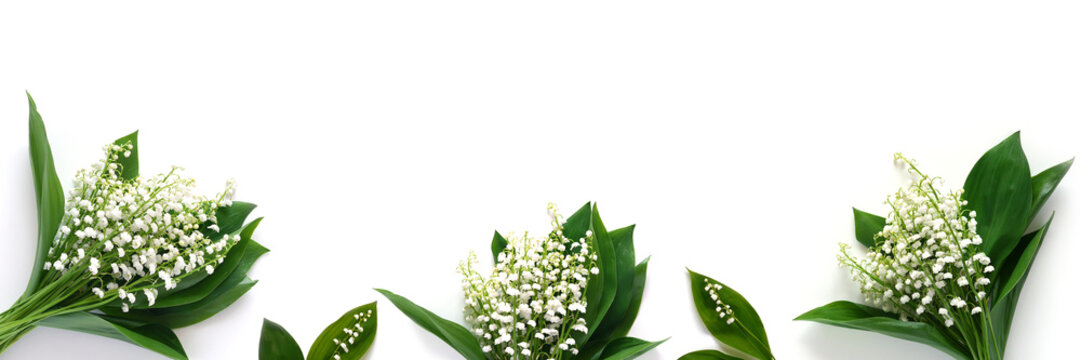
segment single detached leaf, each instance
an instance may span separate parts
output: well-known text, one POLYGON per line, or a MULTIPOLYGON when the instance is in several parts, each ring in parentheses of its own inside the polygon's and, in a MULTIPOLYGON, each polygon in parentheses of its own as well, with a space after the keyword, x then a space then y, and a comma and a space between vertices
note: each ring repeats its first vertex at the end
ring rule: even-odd
POLYGON ((983 240, 983 247, 997 268, 1014 249, 1026 228, 1033 203, 1033 188, 1028 161, 1021 147, 1019 131, 1012 135, 985 153, 974 165, 967 178, 964 186, 965 196, 969 208, 977 212, 976 218, 979 224, 977 231, 983 240))
POLYGON ((50 317, 38 322, 37 325, 61 329, 77 331, 116 339, 128 342, 158 353, 171 359, 186 360, 187 356, 180 342, 172 331, 168 328, 160 325, 135 322, 103 315, 99 315, 86 312, 77 312, 50 317))
POLYGON ((855 234, 858 241, 864 246, 869 248, 874 246, 875 242, 875 235, 882 231, 885 225, 885 218, 853 208, 855 224, 855 234))
POLYGON ((27 93, 29 104, 29 149, 31 160, 31 166, 37 206, 38 234, 35 259, 28 285, 22 297, 28 296, 39 288, 44 265, 49 250, 58 230, 64 214, 64 193, 56 172, 53 157, 43 121, 37 110, 35 100, 27 93))
POLYGON ((508 245, 508 241, 497 231, 495 231, 491 245, 491 249, 494 262, 498 262, 499 255, 508 245))
POLYGON ((478 342, 472 333, 463 326, 440 317, 405 298, 383 289, 374 289, 386 297, 400 310, 417 324, 442 340, 453 348, 467 360, 484 360, 485 357, 478 342))
POLYGON ((342 360, 357 360, 364 356, 374 341, 377 328, 377 314, 376 303, 373 302, 353 309, 347 312, 329 326, 319 335, 309 351, 308 359, 315 360, 332 359, 335 354, 339 355, 342 360), (352 336, 345 333, 344 328, 356 332, 356 336, 352 336), (339 344, 346 344, 344 348, 339 344))
POLYGON ((971 358, 966 347, 951 340, 932 326, 921 322, 901 321, 894 315, 873 307, 845 301, 837 301, 812 310, 796 318, 795 320, 813 321, 840 327, 874 332, 931 346, 959 360, 967 360, 971 358))
POLYGON ((744 297, 730 287, 713 279, 689 270, 691 289, 696 308, 702 321, 713 336, 719 341, 733 348, 756 358, 764 360, 773 359, 765 329, 757 312, 744 297), (718 305, 706 288, 708 284, 718 284, 722 286, 721 290, 715 292, 719 301, 731 308, 733 314, 722 318, 717 310, 718 305), (732 316, 735 320, 730 324, 728 316, 732 316))
POLYGON ((1013 316, 1023 287, 1035 258, 1038 253, 1054 215, 1053 213, 1045 225, 1038 230, 1024 236, 1015 252, 1004 262, 993 291, 995 298, 991 305, 991 313, 993 331, 996 335, 995 340, 999 353, 1004 353, 1006 344, 1010 331, 1013 316))
POLYGON ((282 327, 278 324, 266 319, 264 319, 259 346, 259 360, 304 360, 303 354, 299 346, 292 336, 282 327))
POLYGON ((122 153, 117 162, 120 166, 120 177, 126 180, 131 180, 137 178, 139 174, 138 141, 138 131, 134 132, 115 141, 114 144, 123 146, 129 143, 133 146, 128 157, 124 157, 122 153))
POLYGON ((679 360, 743 360, 743 359, 723 353, 717 350, 701 350, 689 353, 688 353, 677 359, 679 360))
POLYGON ((613 340, 609 343, 599 359, 606 360, 627 360, 636 358, 644 354, 659 345, 667 341, 667 339, 655 342, 651 342, 631 337, 624 337, 613 340))
POLYGON ((1074 159, 1070 159, 1045 170, 1032 178, 1033 194, 1033 205, 1027 223, 1031 223, 1033 219, 1049 198, 1072 165, 1074 159))

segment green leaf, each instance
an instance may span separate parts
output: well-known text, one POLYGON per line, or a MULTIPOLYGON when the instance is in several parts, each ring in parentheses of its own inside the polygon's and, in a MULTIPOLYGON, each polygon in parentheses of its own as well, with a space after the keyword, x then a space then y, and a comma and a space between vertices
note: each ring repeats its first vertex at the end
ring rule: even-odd
POLYGON ((495 231, 491 245, 491 249, 494 262, 498 262, 499 254, 505 249, 508 244, 507 240, 497 231, 495 231))
POLYGON ((622 323, 634 296, 633 290, 635 281, 635 254, 633 240, 634 225, 626 227, 614 230, 608 233, 614 249, 615 260, 616 288, 612 289, 615 295, 611 305, 594 334, 589 337, 594 339, 609 340, 627 335, 614 333, 622 323))
MULTIPOLYGON (((590 339, 602 322, 613 302, 618 291, 618 270, 616 266, 615 251, 612 241, 600 217, 595 204, 592 211, 592 222, 590 226, 593 240, 591 247, 598 257, 597 262, 599 273, 590 277, 586 286, 587 309, 585 315, 586 322, 589 327, 589 332, 585 335, 583 340, 590 339)), ((585 341, 578 342, 586 345, 585 341)))
POLYGON ((31 160, 31 166, 37 206, 38 234, 36 254, 34 263, 26 290, 22 297, 28 296, 39 288, 48 251, 57 233, 64 214, 64 193, 56 172, 53 157, 43 121, 37 110, 36 104, 31 96, 27 93, 29 104, 29 149, 31 160))
POLYGON ((631 337, 623 337, 614 340, 608 344, 601 356, 601 360, 625 360, 637 358, 661 344, 668 340, 667 339, 655 342, 651 342, 631 337))
POLYGON ((648 263, 651 258, 646 258, 635 267, 634 274, 634 280, 633 285, 629 292, 631 296, 629 305, 620 320, 621 320, 612 333, 617 336, 625 336, 629 333, 630 329, 635 321, 638 314, 643 296, 647 275, 648 263))
POLYGON ((688 353, 677 359, 679 360, 743 360, 743 359, 723 353, 717 350, 701 350, 689 353, 688 353))
POLYGON ((264 321, 259 346, 259 360, 304 360, 303 354, 299 346, 290 333, 278 324, 264 318, 264 321))
POLYGON ((165 308, 132 309, 127 314, 113 308, 102 308, 104 312, 110 315, 132 320, 163 325, 174 329, 192 325, 210 318, 231 305, 254 286, 258 282, 238 273, 234 273, 240 279, 236 281, 229 279, 201 301, 184 305, 165 308))
POLYGON ((585 232, 589 229, 592 219, 593 204, 588 202, 563 222, 563 232, 566 237, 572 239, 577 239, 585 236, 585 232))
POLYGON ((756 358, 764 360, 773 359, 765 329, 756 311, 744 297, 727 285, 693 271, 688 270, 693 298, 699 315, 706 327, 717 340, 733 348, 756 358), (727 323, 728 318, 721 318, 716 310, 717 305, 706 288, 707 282, 719 284, 724 288, 716 292, 719 300, 730 307, 736 320, 731 324, 727 323))
MULTIPOLYGON (((241 240, 234 245, 227 254, 224 262, 217 266, 214 274, 204 277, 189 287, 170 290, 159 289, 160 293, 158 300, 152 307, 145 304, 137 304, 136 308, 163 308, 189 304, 204 299, 216 289, 238 269, 245 274, 259 257, 267 252, 267 249, 255 243, 258 248, 253 248, 254 241, 251 237, 255 229, 261 222, 262 218, 258 218, 250 223, 240 232, 241 240), (253 247, 252 252, 248 252, 248 247, 253 247)), ((194 279, 184 279, 184 281, 193 282, 194 279)))
POLYGON ((1050 219, 1038 230, 1024 236, 1015 252, 1007 258, 999 272, 993 292, 995 298, 991 306, 992 325, 999 353, 1004 353, 1014 313, 1023 287, 1033 263, 1048 229, 1054 217, 1053 213, 1050 219))
POLYGON ((1033 219, 1049 198, 1072 165, 1074 158, 1045 170, 1032 178, 1033 194, 1033 203, 1027 223, 1031 223, 1033 219))
POLYGON ((971 358, 966 347, 951 340, 930 325, 921 322, 901 321, 894 315, 872 307, 845 301, 837 301, 812 310, 796 318, 795 320, 813 321, 840 327, 874 332, 931 346, 959 360, 967 360, 971 358))
POLYGON ((137 142, 138 130, 132 133, 119 139, 114 142, 115 145, 123 145, 130 143, 133 147, 128 157, 121 155, 117 162, 120 166, 120 177, 126 180, 131 180, 137 178, 139 174, 138 141, 137 142))
POLYGON ((374 289, 389 299, 396 307, 417 324, 442 340, 453 348, 467 360, 484 360, 485 357, 478 342, 471 332, 461 325, 455 323, 438 316, 403 297, 382 289, 374 289))
POLYGON ((155 324, 145 324, 112 317, 84 312, 76 312, 67 314, 50 317, 37 323, 37 325, 49 327, 76 331, 103 336, 128 342, 158 353, 171 359, 186 360, 187 356, 180 342, 175 335, 169 328, 155 324))
POLYGON ((875 236, 885 227, 885 218, 853 208, 855 224, 855 234, 858 241, 866 247, 873 247, 875 243, 875 236))
POLYGON ((1026 227, 1033 203, 1033 186, 1027 159, 1021 147, 1019 131, 988 151, 976 162, 969 174, 964 185, 965 196, 969 208, 977 212, 976 218, 979 223, 977 231, 983 240, 983 248, 996 267, 1000 267, 1002 261, 1013 251, 1026 227))
POLYGON ((332 359, 336 352, 344 360, 357 360, 364 356, 374 341, 377 328, 377 314, 376 303, 372 302, 355 308, 344 314, 337 320, 326 328, 318 337, 309 351, 308 359, 315 360, 332 359), (355 326, 358 320, 355 316, 367 316, 370 311, 370 317, 363 323, 359 325, 364 329, 359 335, 355 337, 353 342, 349 342, 342 329, 348 328, 356 330, 355 326), (339 352, 341 349, 340 345, 335 343, 334 339, 346 343, 349 348, 349 352, 339 352))
POLYGON ((250 214, 258 205, 240 201, 234 201, 231 206, 219 208, 216 212, 217 224, 220 230, 219 234, 232 234, 239 230, 244 226, 244 222, 250 214))

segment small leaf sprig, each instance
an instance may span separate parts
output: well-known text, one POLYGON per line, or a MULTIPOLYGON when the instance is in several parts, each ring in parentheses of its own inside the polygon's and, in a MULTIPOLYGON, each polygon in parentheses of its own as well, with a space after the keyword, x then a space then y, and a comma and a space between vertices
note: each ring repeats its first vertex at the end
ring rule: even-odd
POLYGON ((854 209, 857 240, 868 249, 866 259, 852 254, 849 245, 842 244, 839 259, 843 266, 848 267, 870 306, 844 301, 838 301, 807 312, 796 319, 880 333, 929 345, 957 359, 986 360, 1003 360, 1013 315, 1023 285, 1053 217, 1033 232, 1024 233, 1073 163, 1071 159, 1034 176, 1030 175, 1028 161, 1020 145, 1020 133, 1015 133, 984 154, 971 169, 963 189, 950 190, 941 179, 924 174, 914 161, 899 154, 894 158, 909 170, 915 181, 886 200, 891 210, 885 218, 854 209))
POLYGON ((34 102, 30 97, 30 140, 32 168, 37 198, 39 227, 38 249, 27 290, 12 307, 0 314, 0 353, 38 325, 78 331, 121 339, 174 359, 186 359, 186 354, 172 330, 203 321, 229 306, 256 283, 245 275, 257 258, 268 250, 250 238, 260 220, 243 223, 256 205, 232 201, 236 185, 230 181, 223 192, 210 198, 195 194, 195 180, 182 176, 182 169, 175 167, 167 174, 143 177, 139 173, 137 132, 104 147, 104 158, 89 168, 78 172, 66 200, 56 172, 43 121, 34 102))
POLYGON ((709 349, 692 352, 681 356, 679 360, 741 360, 745 358, 764 360, 774 359, 763 323, 755 310, 745 298, 733 289, 707 276, 688 270, 690 280, 692 297, 700 319, 715 339, 738 352, 738 356, 718 350, 709 349))
MULTIPOLYGON (((374 341, 377 328, 377 314, 376 303, 372 302, 350 310, 325 328, 310 348, 306 360, 354 360, 361 359, 367 352, 374 341)), ((301 360, 305 359, 304 355, 296 341, 283 327, 269 320, 264 320, 259 347, 259 360, 301 360)))
POLYGON ((491 247, 495 265, 490 276, 485 277, 477 270, 478 258, 472 253, 460 266, 466 300, 465 316, 469 328, 445 319, 390 291, 377 289, 412 320, 451 346, 467 360, 498 359, 530 360, 551 359, 597 359, 610 360, 633 359, 649 351, 664 341, 652 342, 626 336, 637 315, 644 288, 648 260, 634 265, 633 226, 607 232, 594 204, 587 203, 565 221, 550 203, 549 212, 553 227, 547 237, 513 236, 507 239, 496 231, 491 247))

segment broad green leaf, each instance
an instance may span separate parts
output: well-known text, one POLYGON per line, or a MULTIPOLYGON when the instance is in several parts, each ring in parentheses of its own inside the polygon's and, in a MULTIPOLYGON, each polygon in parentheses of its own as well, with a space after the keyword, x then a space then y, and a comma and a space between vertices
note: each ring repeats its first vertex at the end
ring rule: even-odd
POLYGON ((635 279, 635 254, 633 240, 634 225, 614 230, 608 233, 614 249, 615 261, 616 286, 614 290, 615 296, 611 305, 594 334, 589 337, 594 339, 609 340, 627 335, 614 333, 622 322, 634 296, 633 290, 635 279))
MULTIPOLYGON (((216 212, 217 224, 220 230, 219 234, 231 234, 239 230, 244 226, 244 222, 252 211, 258 206, 255 204, 239 201, 234 201, 231 206, 219 208, 216 212)), ((215 236, 215 239, 220 238, 215 236)))
POLYGON ((76 331, 113 338, 131 343, 155 352, 172 359, 185 360, 187 356, 180 342, 175 335, 169 328, 155 324, 145 324, 107 316, 94 314, 87 312, 76 312, 63 315, 55 316, 40 321, 36 325, 76 331))
POLYGON ((364 356, 374 341, 377 329, 377 314, 376 303, 372 302, 355 308, 344 314, 321 333, 309 350, 308 359, 315 360, 332 359, 335 354, 339 355, 342 360, 357 360, 364 356), (345 327, 360 332, 351 342, 350 337, 344 333, 345 327), (358 319, 364 316, 370 316, 366 321, 360 324, 361 329, 357 329, 358 319), (339 344, 335 343, 334 339, 346 344, 347 353, 339 344))
POLYGON ((756 358, 764 360, 773 359, 765 329, 757 312, 744 297, 727 285, 693 271, 688 270, 692 294, 698 314, 706 327, 717 340, 733 348, 756 358), (727 323, 728 318, 721 318, 716 310, 717 305, 706 288, 707 282, 719 284, 724 288, 716 292, 719 300, 730 307, 734 315, 735 320, 732 324, 727 323))
POLYGON ((997 268, 1008 255, 1013 251, 1025 229, 1033 204, 1033 188, 1029 165, 1021 146, 1019 131, 988 151, 976 162, 969 174, 964 185, 965 196, 969 208, 977 212, 976 218, 979 223, 977 231, 983 240, 983 247, 997 268))
POLYGON ((405 298, 383 289, 374 289, 386 297, 400 310, 417 324, 442 340, 453 348, 467 360, 484 360, 485 357, 478 342, 472 333, 463 326, 440 317, 405 298))
POLYGON ((304 356, 299 346, 289 332, 278 324, 266 319, 264 319, 259 346, 259 360, 303 360, 304 356))
POLYGON ((239 281, 233 281, 232 277, 225 282, 204 299, 194 303, 166 308, 132 309, 127 314, 112 308, 102 308, 104 312, 110 315, 132 320, 163 325, 174 329, 192 325, 210 318, 231 305, 254 286, 258 282, 238 273, 234 273, 235 276, 239 276, 239 281))
POLYGON ((1033 194, 1033 203, 1027 223, 1031 223, 1033 219, 1049 198, 1072 165, 1074 158, 1067 161, 1056 165, 1043 171, 1032 178, 1033 194))
POLYGON ((627 360, 636 358, 644 354, 659 345, 667 341, 667 339, 655 342, 651 342, 631 337, 621 337, 610 342, 607 346, 602 354, 600 359, 605 360, 627 360))
POLYGON ((29 105, 29 149, 31 160, 31 166, 37 206, 38 234, 35 259, 28 285, 22 297, 28 296, 39 288, 48 251, 57 232, 63 217, 65 199, 61 184, 56 173, 53 157, 43 121, 37 110, 36 104, 32 97, 27 93, 29 105))
POLYGON ((576 239, 584 237, 587 230, 589 230, 590 224, 593 217, 592 213, 593 209, 593 203, 587 203, 565 220, 563 224, 563 232, 566 237, 572 239, 576 239))
POLYGON ((967 360, 971 358, 966 347, 951 340, 932 326, 921 322, 901 321, 894 315, 872 307, 845 301, 837 301, 812 310, 796 318, 795 320, 813 321, 840 327, 874 332, 931 346, 959 360, 967 360))
MULTIPOLYGON (((592 233, 593 242, 591 243, 592 249, 598 256, 597 263, 599 270, 598 274, 590 276, 586 286, 587 309, 585 315, 586 322, 589 328, 589 332, 585 334, 584 339, 591 339, 592 335, 601 324, 612 304, 618 290, 618 271, 616 266, 615 251, 612 241, 601 219, 595 203, 592 212, 592 222, 590 226, 592 233)), ((587 341, 579 341, 578 344, 587 344, 587 341)))
POLYGON ((689 353, 688 353, 677 359, 679 360, 743 360, 743 359, 723 353, 717 350, 701 350, 689 353))
POLYGON ((499 254, 502 253, 508 244, 507 240, 497 231, 495 231, 491 245, 491 249, 494 262, 498 262, 499 254))
POLYGON ((120 167, 120 177, 126 180, 131 180, 137 178, 139 175, 138 140, 138 131, 134 132, 115 141, 114 144, 119 145, 124 145, 130 142, 133 147, 128 157, 124 157, 122 153, 120 157, 117 161, 120 167))
POLYGON ((874 247, 876 234, 882 231, 885 225, 885 218, 853 208, 855 227, 855 234, 858 241, 867 248, 874 247))
POLYGON ((1003 264, 992 293, 996 296, 991 306, 991 312, 992 324, 999 353, 1004 352, 1017 303, 1033 262, 1040 249, 1043 240, 1054 217, 1053 213, 1045 225, 1038 230, 1023 237, 1018 247, 1003 264))
MULTIPOLYGON (((217 266, 214 274, 203 277, 189 287, 170 290, 159 289, 160 293, 158 301, 151 308, 162 308, 189 304, 204 299, 237 270, 242 265, 241 271, 245 274, 259 257, 266 252, 266 249, 254 242, 251 237, 255 229, 261 222, 262 218, 258 218, 250 223, 240 232, 241 240, 231 248, 226 256, 225 261, 217 266), (249 247, 253 248, 251 253, 247 252, 249 247)), ((191 282, 196 279, 184 279, 182 283, 186 281, 191 282)), ((142 308, 149 307, 143 304, 137 307, 142 308)))
POLYGON ((635 266, 633 287, 630 290, 631 297, 630 302, 619 323, 612 333, 617 336, 626 336, 630 330, 637 317, 642 300, 647 277, 647 273, 649 258, 647 258, 635 266))

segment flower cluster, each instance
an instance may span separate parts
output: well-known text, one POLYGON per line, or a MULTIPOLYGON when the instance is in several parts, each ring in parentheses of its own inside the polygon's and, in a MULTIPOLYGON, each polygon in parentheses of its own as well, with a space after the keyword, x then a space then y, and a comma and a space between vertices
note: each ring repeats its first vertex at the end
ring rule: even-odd
POLYGON ((583 238, 571 239, 564 236, 561 219, 551 203, 548 209, 554 228, 546 238, 533 238, 527 233, 520 237, 510 237, 506 248, 499 255, 491 275, 486 280, 475 269, 477 262, 476 255, 471 253, 468 259, 460 264, 459 271, 463 276, 466 318, 482 346, 482 350, 489 359, 561 359, 564 353, 578 354, 573 333, 588 333, 588 327, 583 316, 587 306, 585 297, 586 287, 589 277, 599 273, 596 263, 597 255, 591 251, 592 234, 587 232, 583 238))
POLYGON ((715 302, 716 306, 715 311, 721 319, 725 320, 726 324, 730 325, 736 321, 734 313, 729 305, 724 303, 724 301, 720 298, 719 293, 724 288, 721 284, 713 282, 707 280, 703 290, 708 292, 711 299, 715 302))
POLYGON ((50 248, 44 268, 49 271, 46 281, 64 280, 76 286, 76 294, 90 294, 98 300, 119 299, 125 312, 138 301, 140 293, 152 307, 158 295, 157 288, 172 289, 185 277, 204 270, 211 275, 214 271, 214 266, 224 261, 225 254, 240 238, 234 235, 220 234, 215 215, 218 208, 230 206, 235 187, 231 180, 224 191, 211 200, 194 194, 195 180, 181 176, 182 168, 175 167, 167 174, 129 179, 122 177, 122 159, 130 156, 133 147, 130 143, 123 145, 109 145, 105 147, 105 158, 76 174, 66 205, 63 220, 50 248))
POLYGON ((355 343, 357 338, 365 331, 363 324, 367 322, 372 316, 372 310, 369 309, 365 312, 361 312, 353 315, 354 323, 351 327, 345 327, 342 331, 342 339, 335 338, 331 340, 338 346, 333 355, 333 359, 340 360, 342 353, 349 353, 351 346, 355 343))
POLYGON ((962 190, 951 191, 945 188, 940 178, 927 176, 918 170, 914 161, 897 154, 894 158, 909 170, 914 179, 912 184, 899 190, 885 202, 893 209, 887 216, 884 228, 876 236, 876 245, 869 249, 866 259, 858 259, 849 254, 845 244, 839 257, 842 264, 850 267, 854 280, 862 284, 861 290, 868 302, 887 311, 899 314, 902 320, 912 319, 954 329, 952 335, 963 336, 980 333, 985 319, 979 316, 987 307, 988 274, 994 271, 991 260, 981 249, 982 240, 977 233, 976 212, 967 209, 962 190))

